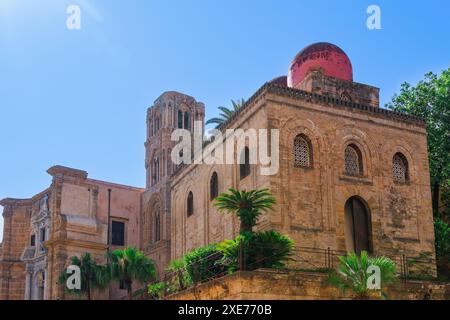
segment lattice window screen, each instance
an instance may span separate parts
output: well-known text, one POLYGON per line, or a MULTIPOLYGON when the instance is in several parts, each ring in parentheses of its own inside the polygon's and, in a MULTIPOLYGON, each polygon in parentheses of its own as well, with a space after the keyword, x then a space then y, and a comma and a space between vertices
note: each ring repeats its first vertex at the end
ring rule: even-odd
POLYGON ((297 167, 311 167, 311 156, 310 152, 311 152, 309 143, 308 142, 303 136, 297 136, 294 141, 294 165, 297 167))
POLYGON ((393 157, 393 161, 392 172, 394 181, 403 183, 406 182, 407 178, 407 166, 405 161, 401 155, 397 154, 393 157))
POLYGON ((345 173, 348 175, 355 176, 360 175, 361 172, 360 163, 358 152, 356 151, 354 147, 348 145, 345 151, 345 173))

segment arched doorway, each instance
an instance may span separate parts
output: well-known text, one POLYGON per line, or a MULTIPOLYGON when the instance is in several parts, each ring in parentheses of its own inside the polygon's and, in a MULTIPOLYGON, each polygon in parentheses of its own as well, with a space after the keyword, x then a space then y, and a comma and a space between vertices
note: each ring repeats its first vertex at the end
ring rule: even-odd
POLYGON ((371 222, 370 213, 367 206, 361 198, 354 196, 347 200, 345 207, 345 234, 347 250, 352 251, 358 254, 362 251, 372 252, 371 222))

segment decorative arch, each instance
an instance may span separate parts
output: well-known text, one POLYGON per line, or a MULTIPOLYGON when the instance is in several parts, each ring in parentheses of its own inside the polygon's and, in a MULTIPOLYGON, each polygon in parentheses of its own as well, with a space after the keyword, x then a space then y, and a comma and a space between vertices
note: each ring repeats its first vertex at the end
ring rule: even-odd
POLYGON ((361 150, 355 143, 351 143, 346 146, 344 154, 344 171, 346 175, 353 176, 364 176, 364 163, 361 150))
POLYGON ((352 125, 346 125, 337 130, 336 129, 335 137, 341 137, 335 145, 334 143, 336 155, 340 155, 336 164, 338 171, 349 177, 345 171, 345 153, 346 149, 350 144, 355 146, 359 149, 362 165, 362 170, 361 174, 355 177, 362 177, 368 180, 372 180, 374 168, 380 165, 381 162, 378 150, 372 138, 365 132, 360 129, 356 128, 352 125))
POLYGON ((405 141, 401 139, 395 139, 389 144, 384 145, 381 152, 383 156, 382 160, 381 160, 384 165, 383 170, 385 177, 390 181, 395 181, 393 178, 393 160, 395 155, 399 153, 403 156, 406 161, 407 165, 407 179, 406 183, 414 183, 417 178, 418 170, 420 170, 421 159, 419 154, 412 150, 416 150, 405 141))
POLYGON ((143 221, 141 229, 142 231, 142 241, 144 245, 149 245, 156 242, 156 231, 159 230, 159 237, 161 240, 163 236, 164 212, 163 202, 160 193, 154 193, 148 200, 143 213, 142 221, 143 221), (155 213, 159 212, 159 221, 156 221, 155 213), (156 227, 156 223, 159 223, 159 227, 160 228, 156 227))
MULTIPOLYGON (((322 137, 322 134, 319 129, 311 119, 290 119, 280 129, 281 134, 280 139, 280 159, 289 159, 289 164, 295 163, 295 159, 293 149, 293 142, 297 136, 302 135, 308 137, 310 144, 310 153, 312 160, 312 164, 316 169, 321 167, 321 161, 320 150, 324 148, 325 142, 322 137)), ((296 168, 290 164, 289 168, 289 172, 296 168)))

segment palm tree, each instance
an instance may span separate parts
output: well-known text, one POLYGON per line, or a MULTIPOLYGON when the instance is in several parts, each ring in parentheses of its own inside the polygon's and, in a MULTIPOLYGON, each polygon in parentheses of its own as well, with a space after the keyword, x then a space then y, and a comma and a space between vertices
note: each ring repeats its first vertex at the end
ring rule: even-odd
MULTIPOLYGON (((328 279, 329 283, 344 291, 348 289, 352 290, 355 294, 355 299, 368 299, 370 296, 370 290, 367 286, 368 281, 371 274, 367 272, 370 266, 377 266, 380 270, 380 275, 381 285, 384 286, 394 281, 396 277, 396 267, 394 262, 390 259, 384 256, 376 257, 369 257, 367 252, 362 251, 359 257, 353 252, 348 253, 346 256, 340 256, 338 261, 340 261, 337 272, 330 275, 328 279)), ((380 294, 384 294, 382 290, 380 294)))
POLYGON ((153 261, 146 257, 144 253, 133 247, 128 247, 123 250, 116 250, 109 254, 109 258, 110 270, 112 279, 122 282, 126 287, 129 299, 132 300, 132 286, 134 281, 137 281, 141 283, 145 283, 155 278, 156 273, 153 261))
POLYGON ((221 212, 225 211, 226 212, 235 214, 240 220, 240 232, 252 232, 253 227, 256 225, 258 217, 265 211, 272 208, 276 201, 268 189, 259 189, 248 191, 240 191, 233 189, 229 189, 229 191, 218 196, 215 200, 214 204, 221 212))
POLYGON ((238 101, 231 100, 232 105, 232 109, 225 107, 221 106, 217 108, 221 111, 219 117, 215 117, 210 119, 206 122, 206 125, 211 124, 217 124, 216 128, 220 127, 223 124, 229 120, 235 112, 236 112, 245 104, 245 100, 243 98, 240 100, 236 100, 238 101))
POLYGON ((109 272, 108 268, 106 266, 98 265, 91 257, 90 253, 86 253, 80 257, 74 256, 70 258, 71 264, 80 267, 80 272, 81 290, 71 290, 66 287, 66 283, 70 275, 67 273, 67 269, 65 269, 59 278, 59 283, 65 287, 65 291, 71 294, 83 294, 87 295, 87 299, 91 300, 92 295, 92 291, 96 289, 103 289, 108 286, 110 281, 109 272))

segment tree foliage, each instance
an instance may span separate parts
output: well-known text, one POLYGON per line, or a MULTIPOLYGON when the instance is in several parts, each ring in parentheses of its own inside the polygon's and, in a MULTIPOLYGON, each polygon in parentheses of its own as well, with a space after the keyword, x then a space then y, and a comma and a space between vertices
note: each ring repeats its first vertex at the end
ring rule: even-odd
POLYGON ((156 274, 156 270, 153 261, 146 257, 144 253, 133 247, 128 247, 122 250, 116 250, 110 253, 108 257, 110 270, 112 279, 114 280, 123 282, 127 290, 129 299, 132 300, 132 286, 134 281, 138 281, 140 283, 146 283, 155 278, 156 274))
POLYGON ((245 101, 243 98, 240 100, 236 100, 238 101, 231 100, 232 106, 232 108, 223 107, 223 106, 218 107, 218 108, 221 112, 219 116, 220 117, 216 117, 209 119, 206 123, 206 125, 211 124, 217 124, 216 128, 220 127, 220 126, 226 122, 232 117, 235 112, 239 111, 245 103, 245 101))
POLYGON ((71 290, 67 288, 66 283, 70 275, 67 272, 66 268, 59 277, 58 281, 60 285, 64 286, 66 292, 70 294, 77 295, 86 295, 88 300, 91 300, 93 290, 106 288, 110 282, 110 276, 109 271, 107 267, 102 265, 98 265, 91 257, 90 253, 86 253, 81 256, 81 258, 74 256, 70 258, 70 264, 80 267, 80 273, 81 289, 77 290, 75 289, 71 290))
POLYGON ((241 232, 252 232, 253 227, 256 225, 258 217, 264 212, 272 208, 276 201, 268 189, 257 189, 249 191, 240 191, 230 188, 228 192, 220 194, 215 200, 214 204, 220 212, 225 212, 235 214, 239 219, 241 223, 241 232))
POLYGON ((436 253, 438 269, 442 276, 447 277, 445 278, 450 279, 450 225, 444 221, 440 219, 436 219, 434 223, 435 227, 435 235, 436 253))
POLYGON ((243 263, 242 267, 246 270, 254 270, 260 268, 282 268, 290 259, 293 246, 293 242, 290 238, 272 230, 261 232, 244 232, 232 240, 225 240, 217 246, 223 255, 223 264, 228 266, 229 271, 232 272, 239 269, 239 259, 243 259, 243 263))

